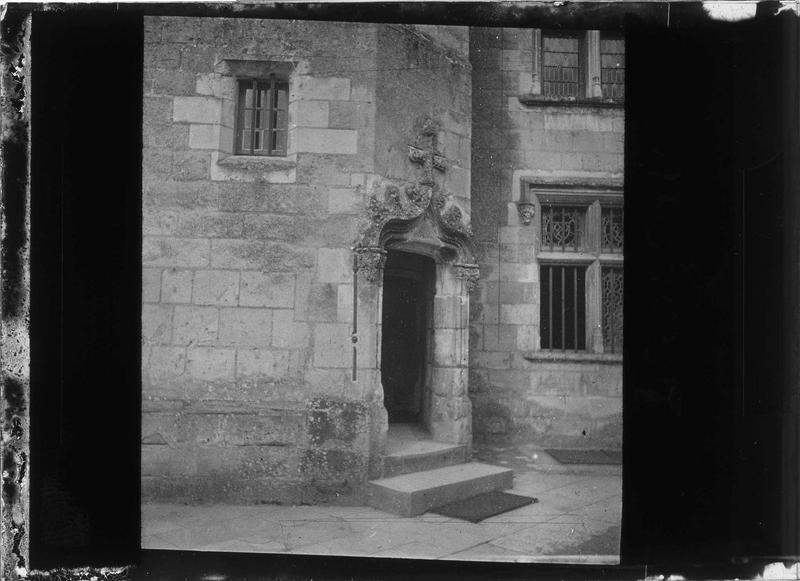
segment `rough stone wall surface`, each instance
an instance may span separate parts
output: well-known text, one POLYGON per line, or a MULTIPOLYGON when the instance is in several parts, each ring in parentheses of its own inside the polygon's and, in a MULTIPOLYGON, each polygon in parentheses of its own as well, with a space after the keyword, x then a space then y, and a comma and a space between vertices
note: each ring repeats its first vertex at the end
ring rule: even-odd
POLYGON ((539 270, 534 251, 535 226, 521 224, 516 208, 522 176, 535 176, 549 180, 572 180, 621 179, 623 174, 624 111, 620 108, 522 104, 517 96, 530 90, 533 53, 531 30, 476 28, 470 29, 470 58, 473 68, 472 182, 472 220, 481 271, 481 282, 471 301, 470 394, 473 404, 473 432, 477 438, 524 440, 547 446, 621 448, 622 372, 620 364, 568 361, 528 361, 522 355, 538 349, 539 270))
MULTIPOLYGON (((434 120, 439 124, 438 147, 447 160, 447 170, 436 174, 436 180, 445 191, 449 192, 468 215, 470 209, 471 109, 471 83, 470 66, 466 51, 459 52, 440 39, 445 27, 436 38, 419 32, 416 26, 382 25, 379 34, 376 143, 375 152, 375 166, 381 177, 410 182, 419 178, 421 171, 419 166, 408 163, 408 145, 414 145, 420 133, 420 122, 427 117, 434 120)), ((447 39, 467 32, 459 27, 454 27, 447 39)))
MULTIPOLYGON (((364 198, 364 176, 374 171, 376 26, 363 24, 204 18, 146 17, 145 24, 143 207, 143 447, 142 456, 143 498, 206 501, 235 498, 238 502, 313 502, 320 499, 348 501, 359 494, 364 485, 368 452, 368 416, 359 385, 347 380, 351 362, 349 340, 353 290, 350 250, 364 198), (276 159, 232 155, 236 81, 226 62, 291 63, 288 156, 276 159)), ((375 354, 362 353, 364 365, 374 365, 375 354)))
POLYGON ((359 502, 369 473, 374 473, 376 441, 380 440, 375 408, 382 408, 379 371, 379 286, 359 285, 358 381, 351 381, 353 301, 352 245, 357 237, 370 191, 382 179, 417 180, 422 169, 408 160, 408 146, 426 115, 438 115, 442 148, 454 162, 446 174, 447 186, 469 210, 469 156, 470 67, 463 48, 466 30, 443 42, 404 26, 245 19, 149 17, 145 19, 143 201, 143 391, 142 458, 143 498, 197 502, 229 500, 240 502, 359 502), (289 137, 286 157, 269 158, 234 155, 233 143, 237 73, 264 72, 272 67, 289 72, 289 137))

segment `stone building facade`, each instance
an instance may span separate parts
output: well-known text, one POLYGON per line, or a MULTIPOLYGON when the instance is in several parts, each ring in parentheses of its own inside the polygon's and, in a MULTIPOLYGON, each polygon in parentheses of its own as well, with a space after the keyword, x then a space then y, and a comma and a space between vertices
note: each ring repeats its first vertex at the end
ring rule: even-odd
MULTIPOLYGON (((467 460, 475 437, 522 439, 540 444, 620 448, 621 355, 604 353, 602 333, 581 329, 588 339, 581 352, 541 351, 539 265, 542 260, 538 221, 546 205, 571 193, 586 209, 586 224, 601 223, 597 195, 621 207, 623 113, 618 103, 584 100, 546 103, 536 85, 533 42, 539 31, 379 24, 147 16, 145 20, 143 173, 142 446, 143 500, 361 503, 367 481, 384 475, 388 427, 408 415, 436 441, 450 444, 467 460), (390 389, 389 384, 414 360, 413 397, 390 389), (399 335, 392 318, 412 304, 414 330, 399 335), (535 217, 526 225, 519 213, 528 200, 535 217)), ((587 288, 600 284, 602 267, 618 259, 598 252, 589 264, 581 246, 587 288)), ((586 324, 599 322, 601 305, 592 303, 586 324)))

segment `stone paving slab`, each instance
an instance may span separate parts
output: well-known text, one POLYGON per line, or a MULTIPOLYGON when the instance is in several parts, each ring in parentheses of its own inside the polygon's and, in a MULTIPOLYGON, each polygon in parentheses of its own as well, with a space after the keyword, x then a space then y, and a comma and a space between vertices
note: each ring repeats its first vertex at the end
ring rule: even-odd
POLYGON ((621 471, 615 474, 592 467, 571 473, 520 469, 519 463, 511 463, 516 472, 511 493, 538 497, 538 502, 474 523, 430 513, 408 518, 361 506, 287 506, 269 505, 247 506, 193 506, 150 504, 142 506, 142 546, 148 548, 218 551, 309 554, 335 554, 359 556, 522 562, 618 563, 619 531, 621 512, 621 471))

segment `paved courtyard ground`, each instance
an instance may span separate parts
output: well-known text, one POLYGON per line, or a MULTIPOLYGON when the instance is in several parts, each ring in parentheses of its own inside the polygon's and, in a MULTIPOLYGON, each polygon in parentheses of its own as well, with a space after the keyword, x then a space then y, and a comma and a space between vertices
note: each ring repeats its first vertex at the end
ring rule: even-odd
POLYGON ((234 506, 230 505, 190 506, 166 504, 147 504, 142 507, 142 548, 266 553, 327 554, 361 556, 496 561, 591 563, 618 564, 621 509, 621 466, 583 465, 564 466, 542 451, 530 446, 476 446, 473 459, 515 469, 514 488, 508 492, 536 497, 538 502, 474 523, 429 513, 409 519, 366 507, 318 506, 234 506))

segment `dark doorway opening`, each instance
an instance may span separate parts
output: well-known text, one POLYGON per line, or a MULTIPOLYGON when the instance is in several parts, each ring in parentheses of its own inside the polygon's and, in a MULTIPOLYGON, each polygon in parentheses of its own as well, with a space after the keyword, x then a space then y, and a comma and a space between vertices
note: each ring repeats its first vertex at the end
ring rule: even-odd
POLYGON ((381 374, 384 391, 384 400, 390 423, 418 423, 421 419, 431 344, 435 265, 433 260, 424 256, 398 251, 389 251, 384 271, 381 361, 381 374))

